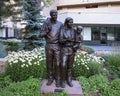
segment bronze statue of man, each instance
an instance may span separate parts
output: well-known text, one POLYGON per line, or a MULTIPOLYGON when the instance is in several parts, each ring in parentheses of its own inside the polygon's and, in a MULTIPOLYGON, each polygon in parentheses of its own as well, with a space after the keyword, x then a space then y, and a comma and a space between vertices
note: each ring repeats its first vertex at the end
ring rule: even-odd
POLYGON ((47 84, 48 86, 51 85, 54 80, 55 77, 56 83, 56 87, 60 87, 60 51, 59 40, 60 30, 62 26, 62 23, 61 22, 57 20, 57 10, 52 9, 50 12, 50 18, 47 18, 43 24, 42 29, 41 28, 42 32, 40 33, 40 37, 44 37, 46 41, 45 51, 46 53, 46 61, 48 76, 48 80, 47 84), (55 76, 54 73, 54 66, 55 68, 55 76))
POLYGON ((61 54, 61 87, 64 88, 66 84, 66 80, 67 82, 67 84, 71 87, 73 87, 72 80, 72 71, 74 60, 74 58, 76 50, 75 44, 76 36, 76 31, 73 27, 73 19, 71 17, 67 17, 65 20, 64 25, 61 29, 60 36, 61 54))

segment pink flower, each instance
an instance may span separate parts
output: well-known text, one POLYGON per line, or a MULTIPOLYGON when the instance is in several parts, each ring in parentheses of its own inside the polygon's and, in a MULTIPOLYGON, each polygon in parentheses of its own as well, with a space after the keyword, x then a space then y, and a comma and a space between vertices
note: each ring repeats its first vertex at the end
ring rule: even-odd
POLYGON ((82 50, 84 49, 80 48, 81 51, 84 51, 82 50))

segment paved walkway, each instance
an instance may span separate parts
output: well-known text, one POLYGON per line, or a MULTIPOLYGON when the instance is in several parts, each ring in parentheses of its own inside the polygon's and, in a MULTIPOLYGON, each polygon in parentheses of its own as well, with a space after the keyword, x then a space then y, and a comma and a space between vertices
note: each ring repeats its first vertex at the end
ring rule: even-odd
POLYGON ((95 51, 95 55, 108 54, 113 54, 120 53, 120 46, 91 46, 93 45, 89 46, 91 45, 87 46, 91 48, 95 51))
POLYGON ((115 47, 109 46, 88 46, 93 49, 95 50, 93 51, 114 51, 115 49, 115 47))

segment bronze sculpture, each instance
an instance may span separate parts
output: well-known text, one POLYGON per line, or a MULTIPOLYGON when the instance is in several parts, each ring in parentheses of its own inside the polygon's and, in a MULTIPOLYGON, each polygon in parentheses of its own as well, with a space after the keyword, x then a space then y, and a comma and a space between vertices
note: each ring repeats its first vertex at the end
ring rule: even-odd
POLYGON ((80 49, 82 47, 83 39, 83 37, 81 33, 83 29, 83 27, 81 26, 77 26, 76 33, 76 45, 77 47, 75 48, 80 49))
MULTIPOLYGON (((60 87, 65 88, 66 80, 67 82, 67 84, 71 87, 73 87, 72 80, 72 69, 74 61, 75 53, 76 51, 80 46, 82 34, 81 36, 80 34, 82 30, 82 27, 77 26, 77 30, 74 29, 73 24, 73 19, 70 17, 66 18, 64 24, 64 25, 59 21, 57 19, 57 10, 54 10, 54 9, 50 11, 50 15, 51 17, 46 19, 42 26, 40 35, 38 36, 40 37, 44 37, 46 41, 45 51, 46 55, 46 63, 47 67, 48 79, 47 85, 50 86, 54 80, 55 78, 56 82, 56 87, 60 87), (54 72, 54 70, 55 71, 55 75, 54 72), (54 69, 55 66, 55 70, 54 69)), ((35 37, 33 36, 33 38, 37 38, 35 37)))
POLYGON ((54 80, 54 76, 56 80, 56 87, 60 87, 60 53, 59 38, 60 30, 62 26, 62 23, 61 22, 57 20, 57 10, 52 9, 50 12, 50 16, 52 17, 46 19, 45 22, 44 22, 41 30, 42 30, 40 34, 40 37, 44 37, 46 41, 45 51, 46 53, 46 60, 47 68, 48 76, 48 80, 47 84, 48 86, 51 85, 54 80), (54 73, 54 65, 55 67, 55 76, 54 73))
POLYGON ((64 88, 67 80, 67 84, 71 87, 73 87, 72 80, 72 68, 73 66, 75 53, 77 49, 76 42, 76 31, 73 27, 73 19, 71 17, 67 17, 65 20, 64 25, 61 29, 60 36, 61 54, 61 87, 64 88))

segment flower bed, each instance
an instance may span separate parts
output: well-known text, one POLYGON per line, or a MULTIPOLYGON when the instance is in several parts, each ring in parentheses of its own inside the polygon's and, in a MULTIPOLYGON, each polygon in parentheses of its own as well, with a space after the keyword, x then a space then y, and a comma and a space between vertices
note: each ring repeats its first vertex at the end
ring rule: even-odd
POLYGON ((25 50, 17 52, 10 52, 12 53, 8 54, 7 59, 7 65, 6 74, 9 75, 11 75, 9 76, 13 79, 11 80, 18 81, 24 80, 31 76, 38 77, 44 77, 46 73, 45 74, 46 69, 45 62, 45 53, 44 48, 35 48, 34 50, 30 51, 23 51, 25 50))
POLYGON ((101 57, 97 57, 93 55, 91 55, 84 51, 78 51, 75 57, 75 61, 73 69, 73 73, 74 77, 83 76, 89 77, 90 76, 95 74, 99 74, 103 72, 103 63, 106 61, 101 57))

